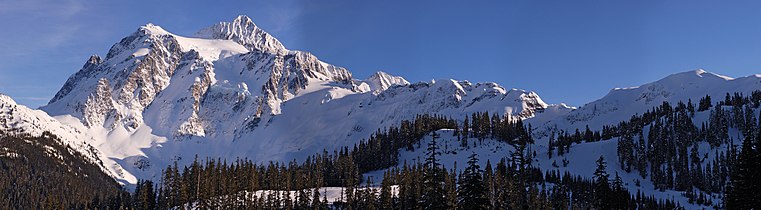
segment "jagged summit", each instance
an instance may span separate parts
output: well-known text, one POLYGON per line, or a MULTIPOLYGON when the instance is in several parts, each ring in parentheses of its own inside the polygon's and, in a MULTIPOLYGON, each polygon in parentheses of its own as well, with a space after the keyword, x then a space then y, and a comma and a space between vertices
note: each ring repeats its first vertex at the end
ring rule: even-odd
POLYGON ((161 27, 152 23, 148 23, 140 27, 138 31, 140 31, 144 33, 145 34, 152 34, 161 35, 172 34, 170 33, 161 27))
POLYGON ((508 90, 494 83, 472 83, 453 80, 411 84, 403 78, 379 71, 365 80, 355 80, 349 70, 323 62, 311 53, 287 49, 275 38, 258 27, 246 16, 239 16, 233 21, 219 23, 202 30, 194 37, 181 36, 149 23, 113 45, 105 57, 91 56, 79 71, 72 75, 49 103, 41 109, 96 139, 100 150, 111 160, 116 160, 126 171, 124 176, 151 177, 161 171, 149 165, 167 165, 176 160, 192 160, 194 155, 227 158, 246 157, 262 161, 298 159, 322 150, 348 146, 367 138, 374 132, 421 114, 439 114, 459 118, 469 113, 484 111, 497 114, 507 114, 522 118, 531 118, 548 107, 536 93, 516 89, 508 90))
POLYGON ((384 91, 389 88, 395 85, 409 85, 410 83, 401 76, 394 76, 382 71, 378 71, 370 76, 365 81, 369 86, 371 91, 378 93, 384 91))
POLYGON ((285 52, 288 50, 277 39, 257 26, 247 15, 241 15, 230 22, 221 22, 199 31, 195 36, 200 38, 215 39, 221 39, 232 40, 244 46, 251 51, 257 50, 272 53, 285 52))

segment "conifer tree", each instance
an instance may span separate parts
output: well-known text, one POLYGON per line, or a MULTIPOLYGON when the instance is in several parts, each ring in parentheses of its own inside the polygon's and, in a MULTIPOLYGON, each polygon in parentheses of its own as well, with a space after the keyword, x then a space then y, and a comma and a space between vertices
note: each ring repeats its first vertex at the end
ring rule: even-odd
POLYGON ((425 192, 420 199, 421 205, 424 209, 443 209, 446 207, 445 192, 443 184, 443 178, 442 173, 438 159, 439 151, 436 143, 436 139, 439 138, 438 134, 434 132, 432 135, 432 139, 428 146, 423 177, 423 192, 425 192))
POLYGON ((759 142, 761 139, 756 134, 756 138, 746 137, 743 142, 740 154, 738 158, 738 163, 731 177, 731 189, 727 190, 726 203, 727 209, 751 209, 761 207, 761 193, 756 192, 761 188, 761 182, 758 177, 761 177, 761 156, 759 148, 759 142))
POLYGON ((470 209, 488 209, 489 203, 486 193, 486 189, 482 177, 482 173, 483 173, 478 164, 478 158, 476 153, 472 153, 469 158, 468 162, 468 166, 463 172, 460 177, 459 183, 460 185, 458 191, 458 206, 470 209))
POLYGON ((596 162, 597 166, 593 176, 595 185, 594 191, 595 197, 595 206, 601 209, 609 209, 608 196, 610 195, 609 176, 606 170, 606 163, 602 155, 596 162))

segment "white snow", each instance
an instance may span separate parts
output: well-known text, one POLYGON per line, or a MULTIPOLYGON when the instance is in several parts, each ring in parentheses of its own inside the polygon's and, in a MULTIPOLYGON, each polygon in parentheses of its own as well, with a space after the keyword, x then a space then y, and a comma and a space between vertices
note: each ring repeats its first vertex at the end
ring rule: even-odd
POLYGON ((226 58, 231 56, 248 52, 248 50, 243 46, 230 40, 217 40, 194 38, 190 38, 174 35, 177 40, 182 47, 184 51, 193 50, 197 51, 202 57, 207 59, 210 61, 215 61, 221 58, 226 58))
MULTIPOLYGON (((364 80, 352 79, 350 71, 323 62, 307 52, 289 51, 273 37, 254 25, 248 17, 241 16, 231 23, 220 23, 199 32, 194 38, 176 35, 152 24, 141 27, 137 32, 112 48, 112 55, 95 69, 84 69, 71 77, 71 92, 42 108, 45 112, 23 108, 21 114, 7 114, 12 123, 4 126, 38 135, 45 129, 61 136, 64 140, 76 145, 91 145, 98 150, 92 157, 101 161, 108 172, 123 183, 136 183, 137 179, 152 179, 158 177, 162 169, 176 161, 181 165, 189 164, 197 154, 202 160, 207 157, 229 159, 244 157, 260 162, 300 160, 322 151, 353 145, 376 131, 413 118, 419 114, 437 114, 460 120, 474 112, 505 114, 521 118, 532 125, 537 143, 546 138, 550 129, 571 130, 588 126, 597 131, 604 125, 616 124, 666 101, 672 104, 690 99, 695 103, 708 93, 714 101, 723 100, 725 93, 738 91, 746 94, 761 89, 761 76, 755 75, 736 79, 700 70, 678 73, 655 82, 635 87, 613 89, 604 97, 578 108, 562 104, 554 105, 545 103, 536 93, 526 90, 505 88, 495 83, 474 83, 449 79, 412 83, 401 77, 379 72, 364 80), (89 115, 101 120, 92 125, 86 123, 89 115), (158 59, 147 59, 151 53, 163 56, 158 59), (179 46, 181 54, 171 51, 173 46, 179 46)), ((571 150, 572 166, 564 169, 580 175, 592 172, 581 162, 601 156, 611 157, 609 163, 615 162, 615 140, 574 146, 571 150)), ((453 150, 441 159, 448 167, 460 162, 472 152, 480 153, 482 162, 488 159, 494 162, 509 153, 511 146, 491 141, 465 150, 453 150)), ((10 107, 19 107, 8 96, 0 96, 0 111, 8 111, 10 107)), ((536 149, 539 156, 537 163, 546 169, 552 162, 541 158, 545 153, 541 143, 536 149)), ((402 152, 401 160, 419 161, 420 152, 402 152)), ((705 114, 697 113, 696 120, 706 120, 705 114)), ((445 148, 458 147, 444 141, 445 148)))

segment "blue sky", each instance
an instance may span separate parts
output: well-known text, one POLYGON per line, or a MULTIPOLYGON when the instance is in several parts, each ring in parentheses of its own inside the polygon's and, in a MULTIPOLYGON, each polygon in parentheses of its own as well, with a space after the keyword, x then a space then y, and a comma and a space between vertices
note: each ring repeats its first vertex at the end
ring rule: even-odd
POLYGON ((444 78, 482 82, 496 82, 508 88, 519 88, 535 91, 546 101, 552 103, 563 102, 577 106, 604 96, 611 88, 634 86, 653 81, 673 73, 700 68, 733 77, 745 76, 761 72, 761 3, 750 1, 629 1, 607 0, 552 1, 540 0, 512 1, 200 1, 124 1, 31 0, 27 1, 0 0, 0 92, 10 95, 20 103, 35 107, 45 104, 56 92, 70 75, 79 69, 90 55, 97 54, 103 56, 111 45, 133 32, 141 25, 151 22, 179 35, 191 35, 200 29, 220 21, 229 21, 241 14, 249 15, 258 25, 277 37, 290 49, 310 51, 326 62, 346 67, 361 79, 379 70, 402 76, 413 82, 444 78))

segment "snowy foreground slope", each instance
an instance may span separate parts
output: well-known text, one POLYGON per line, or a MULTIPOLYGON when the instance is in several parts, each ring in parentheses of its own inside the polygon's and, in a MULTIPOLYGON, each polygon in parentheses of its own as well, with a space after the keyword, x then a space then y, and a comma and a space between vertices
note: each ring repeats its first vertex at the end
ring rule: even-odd
MULTIPOLYGON (((88 134, 64 124, 51 117, 43 111, 31 109, 23 105, 19 105, 7 95, 0 94, 0 132, 4 135, 20 135, 41 136, 50 133, 58 137, 62 145, 68 145, 71 149, 68 153, 73 153, 77 152, 81 153, 86 160, 101 168, 107 174, 113 177, 129 179, 135 179, 131 175, 123 173, 123 168, 118 164, 107 156, 100 152, 97 148, 91 145, 96 141, 88 134)), ((52 150, 50 156, 60 156, 57 152, 65 152, 52 150)))
MULTIPOLYGON (((147 24, 112 46, 105 57, 92 56, 79 71, 72 75, 47 105, 36 111, 17 104, 7 96, 0 96, 0 130, 39 135, 46 130, 61 137, 64 142, 84 154, 123 184, 133 184, 139 179, 155 179, 164 168, 172 163, 187 164, 197 156, 201 159, 209 157, 225 159, 246 158, 260 162, 302 160, 309 155, 352 145, 371 136, 376 131, 412 118, 419 114, 437 114, 460 120, 474 112, 485 112, 510 115, 522 119, 533 127, 537 165, 546 170, 555 169, 552 163, 561 164, 564 157, 571 162, 557 169, 583 176, 591 175, 594 160, 601 155, 609 160, 611 173, 618 171, 631 191, 640 190, 655 193, 664 198, 676 197, 682 199, 676 192, 653 190, 652 183, 644 179, 641 187, 633 187, 635 176, 619 172, 620 167, 615 165, 617 138, 605 141, 574 145, 569 153, 562 157, 547 158, 547 141, 552 131, 590 128, 597 131, 604 125, 613 125, 667 102, 673 104, 690 99, 695 103, 706 94, 718 101, 727 93, 739 92, 748 95, 755 90, 761 90, 761 74, 734 79, 701 70, 678 73, 638 87, 613 89, 604 97, 578 108, 547 104, 534 92, 517 89, 508 89, 494 83, 475 83, 445 79, 412 83, 401 77, 378 72, 365 79, 356 79, 349 70, 323 62, 311 53, 287 49, 275 38, 258 27, 246 16, 241 16, 230 22, 223 22, 201 30, 193 36, 179 36, 153 24, 147 24)), ((483 144, 464 150, 454 142, 442 141, 441 146, 448 149, 442 160, 447 167, 460 166, 472 151, 480 154, 483 166, 488 158, 493 162, 508 155, 513 148, 508 144, 487 140, 483 144)), ((400 162, 417 162, 423 153, 418 150, 401 152, 400 162)), ((708 118, 708 112, 696 113, 693 120, 697 125, 708 118)), ((450 130, 441 130, 442 136, 451 138, 450 130)), ((728 136, 740 136, 733 129, 728 136)), ((380 177, 378 171, 366 175, 380 177)), ((704 150, 700 153, 709 154, 714 150, 704 150)))
POLYGON ((423 113, 446 115, 459 119, 472 112, 485 111, 528 118, 542 112, 562 113, 572 110, 567 107, 548 105, 535 93, 517 89, 507 89, 493 83, 471 83, 466 81, 438 80, 411 84, 403 78, 379 72, 364 80, 355 79, 349 70, 320 61, 311 53, 286 49, 279 41, 259 28, 247 16, 241 16, 230 22, 223 22, 202 30, 192 37, 178 36, 152 24, 145 25, 113 46, 105 57, 92 56, 78 72, 71 76, 51 101, 41 109, 62 122, 92 136, 97 149, 123 167, 128 174, 118 178, 127 183, 136 183, 135 177, 146 179, 154 177, 167 165, 177 161, 181 164, 189 163, 195 156, 231 159, 243 157, 259 161, 285 161, 304 158, 315 153, 353 145, 378 130, 423 113))
MULTIPOLYGON (((619 138, 604 141, 584 143, 573 146, 570 152, 562 156, 554 155, 551 159, 547 156, 547 139, 537 139, 536 144, 526 149, 528 154, 534 154, 532 164, 544 171, 551 171, 558 170, 562 173, 569 172, 574 175, 591 178, 596 167, 595 162, 601 155, 608 162, 607 173, 613 175, 617 173, 621 176, 625 187, 630 193, 643 192, 661 199, 673 199, 687 209, 699 209, 707 207, 688 202, 682 191, 667 190, 663 191, 657 190, 650 179, 643 179, 636 171, 626 172, 619 165, 616 150, 619 138), (563 160, 567 160, 567 165, 563 165, 563 160), (639 186, 634 182, 640 182, 639 186)), ((515 149, 512 145, 492 139, 484 139, 480 141, 471 138, 472 145, 466 148, 460 146, 460 142, 450 129, 436 131, 439 137, 436 141, 441 153, 439 157, 441 165, 448 169, 456 168, 459 174, 467 165, 468 156, 474 153, 479 154, 479 165, 483 168, 490 162, 492 167, 502 159, 510 160, 511 154, 515 149)), ((432 135, 426 135, 421 142, 419 147, 412 151, 401 151, 398 168, 402 167, 404 163, 411 164, 424 163, 426 156, 426 147, 432 140, 432 135)), ((706 162, 712 161, 712 154, 717 151, 722 151, 726 149, 726 145, 718 148, 709 149, 708 143, 702 143, 699 156, 708 155, 706 162)), ((371 178, 377 182, 383 177, 383 171, 374 171, 364 175, 366 180, 371 178)), ((718 194, 712 194, 713 203, 719 203, 721 199, 718 194)), ((738 135, 738 130, 730 130, 731 135, 738 135)), ((734 139, 738 143, 742 140, 734 139)))

